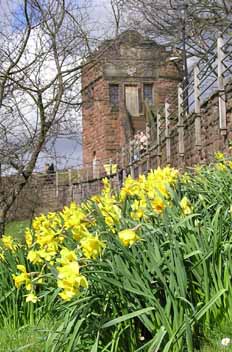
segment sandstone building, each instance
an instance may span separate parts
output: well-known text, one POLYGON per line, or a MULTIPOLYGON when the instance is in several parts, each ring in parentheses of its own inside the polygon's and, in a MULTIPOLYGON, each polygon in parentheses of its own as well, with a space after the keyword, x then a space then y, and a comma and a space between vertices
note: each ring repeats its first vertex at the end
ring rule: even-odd
POLYGON ((181 78, 181 75, 176 63, 170 60, 171 55, 171 51, 151 40, 145 38, 135 31, 125 31, 117 39, 105 41, 89 60, 82 72, 82 96, 83 106, 82 110, 83 128, 83 161, 85 165, 93 163, 97 160, 105 160, 113 158, 122 145, 129 141, 138 130, 145 130, 146 120, 144 113, 144 101, 157 107, 163 104, 166 97, 176 93, 178 84, 181 78))

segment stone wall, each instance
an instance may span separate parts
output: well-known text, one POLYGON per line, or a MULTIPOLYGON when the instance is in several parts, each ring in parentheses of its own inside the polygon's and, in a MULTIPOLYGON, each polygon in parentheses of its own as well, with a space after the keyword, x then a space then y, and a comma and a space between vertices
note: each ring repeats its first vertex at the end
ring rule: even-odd
MULTIPOLYGON (((218 92, 211 95, 201 106, 201 112, 200 116, 201 120, 201 146, 196 145, 195 124, 196 114, 194 113, 189 114, 184 120, 184 155, 180 155, 178 147, 179 140, 178 135, 178 125, 173 123, 170 127, 170 134, 171 156, 170 164, 175 167, 180 168, 192 167, 194 165, 201 163, 208 163, 213 161, 215 151, 221 151, 230 156, 231 154, 230 145, 232 141, 232 83, 228 83, 226 87, 227 126, 227 131, 220 130, 219 125, 219 97, 218 92)), ((154 148, 148 155, 149 162, 152 167, 163 166, 167 164, 166 141, 163 128, 161 135, 161 143, 158 151, 158 147, 154 148)))
MULTIPOLYGON (((68 205, 72 202, 80 203, 93 195, 99 194, 103 186, 102 181, 102 177, 84 182, 71 184, 63 182, 63 184, 56 185, 55 176, 53 179, 45 177, 37 179, 34 175, 32 179, 23 190, 11 210, 8 216, 8 220, 14 220, 31 219, 35 216, 45 213, 62 210, 64 206, 68 205)), ((118 188, 118 177, 115 176, 111 178, 112 188, 118 188)))
MULTIPOLYGON (((171 150, 171 160, 170 164, 175 167, 184 169, 199 163, 207 163, 213 160, 213 156, 216 151, 222 151, 227 155, 231 155, 230 146, 230 141, 232 141, 232 83, 229 83, 226 88, 227 108, 227 131, 222 133, 219 128, 218 93, 214 94, 203 103, 201 107, 201 139, 202 143, 201 148, 195 145, 195 114, 191 114, 184 120, 184 147, 185 151, 184 156, 179 155, 178 150, 178 129, 176 125, 171 126, 170 134, 171 150)), ((68 182, 68 173, 65 181, 59 184, 56 183, 55 177, 48 179, 46 175, 42 177, 33 176, 32 180, 24 190, 11 212, 10 219, 28 219, 38 214, 53 211, 60 210, 72 201, 79 203, 92 195, 97 194, 102 190, 102 179, 105 175, 103 172, 98 179, 86 179, 82 182, 85 173, 83 169, 82 178, 77 182, 68 182)), ((166 151, 166 140, 162 132, 160 150, 157 149, 157 146, 153 146, 148 153, 144 154, 141 160, 135 162, 129 165, 126 162, 128 159, 128 153, 125 154, 125 166, 123 173, 125 175, 130 173, 135 177, 142 173, 146 173, 149 169, 156 168, 167 164, 166 151)), ((110 179, 114 188, 120 187, 122 172, 121 172, 110 179)))

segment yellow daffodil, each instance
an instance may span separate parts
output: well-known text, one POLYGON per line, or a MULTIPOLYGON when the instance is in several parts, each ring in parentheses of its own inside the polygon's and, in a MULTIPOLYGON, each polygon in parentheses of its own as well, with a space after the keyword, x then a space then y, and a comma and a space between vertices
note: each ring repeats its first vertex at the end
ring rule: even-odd
POLYGON ((226 161, 226 165, 231 169, 232 169, 232 161, 226 161))
POLYGON ((186 172, 181 176, 181 179, 182 183, 186 184, 190 182, 191 178, 189 174, 186 172))
POLYGON ((17 265, 17 269, 22 273, 18 275, 13 275, 13 277, 15 284, 16 288, 18 288, 22 285, 25 284, 27 290, 30 290, 32 286, 31 283, 29 273, 28 274, 24 265, 17 265))
POLYGON ((64 301, 70 301, 75 295, 76 297, 76 291, 74 290, 64 290, 60 292, 59 295, 64 301))
POLYGON ((140 240, 140 238, 136 233, 134 230, 130 229, 127 229, 120 231, 118 234, 120 240, 124 246, 132 246, 136 241, 140 240))
POLYGON ((57 268, 58 272, 58 277, 57 284, 59 288, 63 289, 63 291, 59 294, 61 298, 65 300, 69 300, 79 293, 80 286, 81 287, 87 288, 88 286, 88 282, 84 276, 79 273, 79 267, 78 262, 74 261, 57 268))
POLYGON ((214 156, 216 160, 224 160, 225 157, 223 153, 219 151, 217 152, 215 152, 214 156))
POLYGON ((219 164, 218 162, 215 166, 215 168, 219 171, 226 171, 227 170, 226 165, 221 162, 219 164))
POLYGON ((191 204, 189 200, 185 195, 180 202, 180 206, 182 210, 182 212, 186 215, 188 215, 192 213, 192 209, 191 204))
POLYGON ((16 250, 17 246, 14 242, 14 240, 12 236, 8 235, 3 235, 1 240, 2 240, 3 245, 5 248, 10 250, 14 252, 16 250))
POLYGON ((77 261, 77 256, 75 252, 71 250, 70 250, 67 248, 63 248, 60 253, 61 257, 62 258, 57 259, 57 262, 62 263, 60 264, 65 265, 71 262, 76 261, 77 261))
POLYGON ((27 258, 30 262, 34 264, 39 263, 43 262, 42 261, 41 258, 39 254, 39 251, 34 250, 30 250, 27 255, 27 258))
POLYGON ((24 235, 25 241, 28 247, 31 247, 33 242, 31 230, 28 228, 26 228, 24 235))
POLYGON ((139 194, 139 193, 141 189, 141 182, 138 181, 134 179, 130 176, 128 176, 125 181, 124 185, 122 188, 120 192, 120 197, 121 201, 124 201, 127 196, 131 196, 139 194))
POLYGON ((144 199, 139 200, 135 199, 131 206, 132 212, 130 214, 132 219, 137 221, 143 218, 145 213, 146 207, 146 200, 144 199))
POLYGON ((157 214, 161 214, 163 212, 165 208, 165 204, 163 199, 158 197, 156 197, 151 203, 153 209, 157 214))
POLYGON ((30 302, 35 303, 38 301, 38 297, 33 293, 32 292, 27 295, 26 296, 26 302, 30 302))
POLYGON ((105 243, 99 239, 97 235, 95 236, 89 235, 88 237, 84 238, 80 241, 81 247, 82 250, 85 257, 89 259, 91 258, 94 259, 101 254, 102 249, 105 247, 105 243))

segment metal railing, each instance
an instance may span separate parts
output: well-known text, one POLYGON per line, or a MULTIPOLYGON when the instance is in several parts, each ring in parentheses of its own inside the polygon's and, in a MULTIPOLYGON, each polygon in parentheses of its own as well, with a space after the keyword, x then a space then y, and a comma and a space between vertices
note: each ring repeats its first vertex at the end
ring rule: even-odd
MULTIPOLYGON (((194 114, 195 136, 195 146, 201 148, 201 105, 211 96, 216 92, 218 95, 219 128, 222 134, 226 134, 227 129, 226 112, 226 92, 225 94, 226 85, 232 77, 232 25, 230 24, 218 37, 208 49, 204 56, 192 67, 188 75, 187 85, 180 84, 178 88, 178 94, 173 98, 167 97, 164 106, 159 108, 156 112, 156 121, 161 121, 158 127, 156 123, 156 130, 152 133, 157 136, 155 146, 158 150, 162 143, 166 145, 166 161, 169 162, 171 157, 171 153, 170 136, 173 130, 176 130, 178 134, 178 151, 180 156, 183 156, 185 152, 184 147, 184 129, 190 114, 194 114), (157 147, 157 140, 160 142, 157 147)), ((154 144, 150 147, 154 149, 154 144)), ((154 142, 151 139, 151 144, 154 142)))

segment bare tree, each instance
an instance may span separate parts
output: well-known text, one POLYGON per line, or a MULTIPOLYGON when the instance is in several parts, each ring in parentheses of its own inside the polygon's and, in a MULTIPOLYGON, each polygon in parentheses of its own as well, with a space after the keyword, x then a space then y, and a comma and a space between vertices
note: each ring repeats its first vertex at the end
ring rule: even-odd
POLYGON ((68 128, 77 117, 77 112, 80 106, 80 73, 84 64, 83 60, 88 54, 89 47, 88 34, 85 29, 86 11, 78 6, 78 1, 64 0, 22 0, 16 12, 14 24, 18 21, 17 29, 10 25, 7 33, 0 27, 0 159, 2 175, 11 175, 9 188, 2 177, 0 185, 0 234, 3 233, 7 214, 22 190, 28 182, 35 168, 39 155, 49 140, 68 128))
POLYGON ((185 50, 188 56, 196 56, 201 57, 210 47, 212 40, 215 39, 215 33, 224 29, 232 20, 231 15, 232 3, 228 0, 152 0, 128 0, 128 10, 130 15, 128 16, 135 27, 140 29, 147 34, 152 37, 157 41, 181 50, 185 50))
POLYGON ((125 0, 110 0, 110 4, 113 16, 115 27, 115 37, 117 37, 119 35, 120 31, 121 23, 123 19, 123 15, 125 10, 125 6, 126 4, 125 0))

